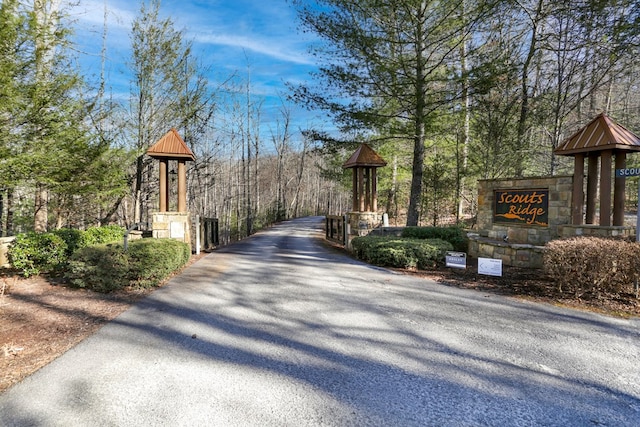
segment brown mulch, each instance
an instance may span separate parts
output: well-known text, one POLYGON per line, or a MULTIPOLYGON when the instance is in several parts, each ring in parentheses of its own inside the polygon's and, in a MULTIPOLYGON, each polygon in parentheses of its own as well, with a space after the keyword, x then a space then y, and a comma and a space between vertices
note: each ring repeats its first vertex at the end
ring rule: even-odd
POLYGON ((632 288, 626 294, 602 296, 596 298, 588 295, 574 296, 561 293, 552 281, 542 270, 534 269, 503 266, 502 277, 497 277, 478 274, 476 268, 459 269, 442 267, 434 271, 409 271, 403 270, 404 273, 431 279, 445 285, 494 293, 517 298, 580 310, 596 312, 611 316, 627 318, 634 317, 640 317, 640 299, 636 298, 632 288))
MULTIPOLYGON (((11 272, 0 272, 0 393, 47 364, 110 321, 151 291, 126 290, 109 294, 101 294, 86 290, 69 288, 52 282, 41 276, 24 279, 11 272)), ((538 270, 503 267, 503 277, 481 276, 472 267, 465 270, 443 268, 433 271, 402 271, 405 273, 434 280, 444 285, 473 289, 583 310, 594 311, 614 316, 631 317, 640 317, 640 301, 631 294, 621 295, 615 298, 592 300, 565 297, 558 294, 553 284, 538 270)), ((193 257, 189 264, 194 262, 205 254, 193 257)))
POLYGON ((0 298, 0 392, 44 366, 88 336, 94 333, 104 324, 124 311, 132 304, 143 296, 145 292, 125 291, 106 294, 54 285, 42 276, 36 276, 26 279, 14 275, 0 277, 0 290, 5 286, 5 293, 0 298))

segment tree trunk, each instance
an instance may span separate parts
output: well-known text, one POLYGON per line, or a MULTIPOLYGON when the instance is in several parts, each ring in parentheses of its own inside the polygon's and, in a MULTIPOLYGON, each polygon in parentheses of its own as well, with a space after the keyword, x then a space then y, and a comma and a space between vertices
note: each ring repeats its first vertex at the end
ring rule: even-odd
POLYGON ((1 188, 0 193, 0 237, 5 237, 6 235, 4 227, 3 219, 4 213, 4 194, 6 190, 1 188))
POLYGON ((13 209, 14 193, 14 189, 11 187, 7 188, 6 195, 6 209, 7 215, 6 213, 5 234, 7 236, 13 236, 13 209))
MULTIPOLYGON (((426 61, 424 57, 425 41, 423 38, 423 28, 416 28, 416 44, 415 48, 416 52, 416 76, 415 93, 414 138, 414 143, 412 169, 412 176, 409 205, 407 215, 406 226, 417 226, 419 223, 420 215, 419 211, 421 202, 422 194, 424 160, 425 152, 424 142, 425 138, 425 112, 426 108, 425 101, 425 75, 426 61)), ((420 19, 421 26, 423 21, 420 19)))
POLYGON ((412 179, 411 184, 409 205, 406 226, 417 226, 419 223, 419 210, 422 191, 422 187, 424 160, 425 151, 424 146, 425 126, 420 117, 416 117, 415 130, 413 157, 412 170, 412 179))
POLYGON ((39 232, 47 232, 48 214, 48 193, 46 188, 41 184, 37 184, 35 192, 35 199, 34 203, 35 207, 34 220, 34 231, 39 232))
POLYGON ((517 128, 517 147, 520 152, 515 165, 515 177, 523 177, 526 160, 526 150, 528 143, 527 139, 528 135, 529 101, 529 80, 528 76, 531 64, 537 49, 538 33, 538 26, 541 21, 541 16, 544 0, 538 0, 535 14, 532 18, 531 38, 526 58, 522 68, 521 81, 521 98, 520 113, 517 128))
MULTIPOLYGON (((470 112, 471 98, 469 88, 469 83, 467 65, 467 39, 461 43, 461 61, 462 85, 462 93, 464 121, 463 129, 462 154, 462 164, 458 161, 458 165, 456 176, 456 181, 457 185, 456 192, 456 200, 457 204, 456 217, 457 224, 464 215, 464 199, 463 195, 465 190, 465 183, 464 178, 466 174, 468 163, 468 150, 470 142, 470 112)), ((465 18, 463 11, 463 19, 465 18)), ((464 10, 464 1, 463 8, 464 10)))

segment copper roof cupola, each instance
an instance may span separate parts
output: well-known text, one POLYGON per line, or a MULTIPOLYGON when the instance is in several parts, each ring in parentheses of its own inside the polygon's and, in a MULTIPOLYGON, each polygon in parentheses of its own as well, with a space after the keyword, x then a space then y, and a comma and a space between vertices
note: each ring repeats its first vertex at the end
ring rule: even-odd
POLYGON ((167 212, 169 208, 169 171, 168 162, 175 159, 178 163, 178 195, 177 212, 186 212, 186 194, 187 190, 186 173, 186 161, 195 161, 195 157, 193 153, 187 146, 176 130, 173 128, 147 150, 147 155, 160 161, 159 170, 159 190, 160 194, 159 209, 160 212, 167 212))
POLYGON ((363 143, 359 147, 343 165, 344 169, 353 168, 353 212, 377 212, 377 175, 376 171, 378 167, 386 166, 387 163, 373 150, 368 145, 363 143))
MULTIPOLYGON (((574 156, 574 162, 572 221, 574 225, 582 225, 584 196, 583 192, 584 176, 584 158, 588 158, 586 216, 585 220, 586 224, 593 224, 595 220, 598 183, 598 165, 600 170, 599 186, 600 190, 600 226, 611 226, 611 197, 612 157, 615 156, 615 169, 625 169, 627 153, 640 151, 640 138, 602 113, 597 116, 585 126, 566 140, 553 151, 556 155, 574 156)), ((613 208, 613 226, 622 226, 624 222, 625 182, 625 177, 617 177, 615 181, 613 208)))

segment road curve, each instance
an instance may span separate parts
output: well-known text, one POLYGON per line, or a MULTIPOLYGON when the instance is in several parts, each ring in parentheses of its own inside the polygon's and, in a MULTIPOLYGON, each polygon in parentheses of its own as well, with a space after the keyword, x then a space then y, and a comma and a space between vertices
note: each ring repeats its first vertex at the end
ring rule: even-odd
POLYGON ((209 254, 96 333, 41 370, 0 395, 0 426, 509 426, 640 426, 640 320, 618 319, 521 301, 476 291, 458 289, 372 267, 324 247, 320 241, 322 218, 316 217, 289 221, 209 254))

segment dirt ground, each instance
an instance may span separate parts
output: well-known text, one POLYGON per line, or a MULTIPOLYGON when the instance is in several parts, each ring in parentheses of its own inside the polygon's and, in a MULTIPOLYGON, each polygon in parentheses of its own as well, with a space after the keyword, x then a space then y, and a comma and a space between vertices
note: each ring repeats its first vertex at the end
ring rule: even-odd
MULTIPOLYGON (((25 279, 9 272, 0 272, 0 393, 50 362, 91 334, 150 292, 130 290, 106 294, 70 288, 54 283, 41 276, 25 279)), ((435 280, 446 286, 455 286, 492 292, 542 303, 559 305, 581 310, 595 311, 613 316, 640 316, 640 301, 630 294, 606 300, 592 301, 558 297, 552 284, 539 271, 504 267, 502 277, 480 276, 474 269, 460 270, 443 268, 436 271, 406 271, 404 273, 435 280)), ((200 258, 193 257, 190 264, 200 258)))

